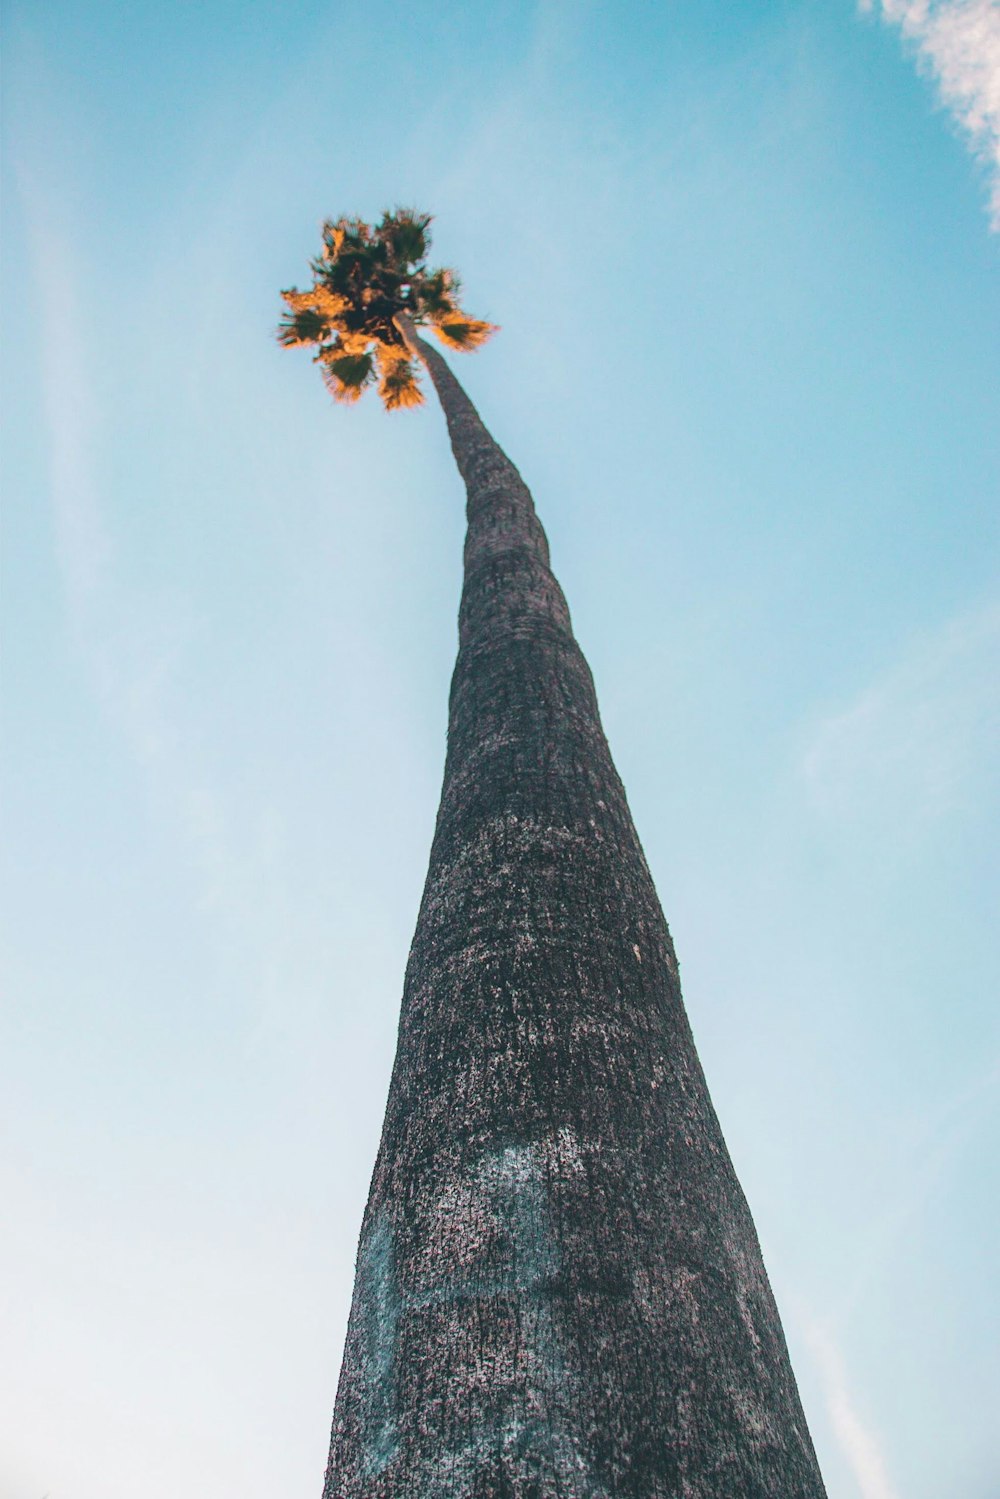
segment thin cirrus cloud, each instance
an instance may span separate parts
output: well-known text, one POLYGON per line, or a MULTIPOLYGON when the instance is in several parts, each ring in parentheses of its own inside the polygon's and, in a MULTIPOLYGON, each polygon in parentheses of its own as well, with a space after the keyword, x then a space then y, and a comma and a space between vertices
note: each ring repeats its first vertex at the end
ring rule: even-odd
POLYGON ((898 26, 908 44, 915 49, 919 64, 935 78, 940 97, 968 137, 975 156, 985 165, 989 179, 991 227, 1000 233, 1000 0, 859 0, 862 12, 878 11, 886 22, 898 26))
POLYGON ((894 823, 918 831, 944 817, 978 808, 994 794, 996 777, 994 750, 1000 723, 1000 604, 992 602, 952 619, 933 633, 917 641, 903 658, 861 692, 854 702, 826 717, 814 730, 799 767, 808 795, 817 811, 839 822, 894 823))
POLYGON ((803 1324, 805 1339, 820 1370, 828 1418, 844 1458, 852 1472, 862 1499, 898 1499, 898 1494, 890 1479, 880 1442, 861 1414, 850 1386, 842 1354, 829 1327, 815 1320, 806 1319, 803 1324))
MULTIPOLYGON (((986 1128, 995 1110, 1000 1073, 1000 1056, 990 1056, 982 1067, 977 1065, 940 1107, 928 1109, 925 1117, 911 1123, 906 1156, 876 1215, 855 1236, 854 1267, 840 1299, 839 1315, 845 1317, 860 1314, 892 1276, 892 1267, 921 1230, 921 1222, 936 1211, 935 1200, 960 1160, 974 1148, 986 1148, 986 1128)), ((820 1354, 821 1368, 829 1372, 820 1354)))
POLYGON ((263 1004, 269 1003, 271 958, 279 943, 261 926, 260 910, 272 910, 280 928, 286 903, 280 876, 282 829, 272 808, 255 808, 252 816, 235 817, 221 788, 207 776, 197 754, 189 706, 177 681, 179 664, 191 647, 190 607, 183 598, 142 598, 127 584, 102 510, 100 472, 103 414, 91 396, 90 361, 82 329, 82 296, 74 274, 74 258, 66 256, 66 232, 55 210, 50 172, 19 160, 16 178, 25 218, 31 268, 39 296, 44 407, 48 442, 48 486, 58 571, 62 586, 66 625, 85 681, 132 755, 155 802, 165 810, 168 824, 179 827, 194 858, 199 905, 214 916, 218 939, 228 948, 244 948, 252 936, 261 950, 256 966, 263 1004))

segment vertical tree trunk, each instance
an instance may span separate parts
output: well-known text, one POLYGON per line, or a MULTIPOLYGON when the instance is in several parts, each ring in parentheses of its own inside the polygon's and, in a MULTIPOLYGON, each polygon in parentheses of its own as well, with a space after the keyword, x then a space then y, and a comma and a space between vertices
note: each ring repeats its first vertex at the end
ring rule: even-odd
POLYGON ((465 573, 442 799, 405 983, 395 1069, 360 1243, 355 1291, 335 1411, 325 1499, 816 1499, 825 1494, 750 1215, 726 1151, 683 1008, 673 947, 601 726, 591 675, 576 642, 529 492, 438 353, 417 341, 440 397, 469 502, 465 573))

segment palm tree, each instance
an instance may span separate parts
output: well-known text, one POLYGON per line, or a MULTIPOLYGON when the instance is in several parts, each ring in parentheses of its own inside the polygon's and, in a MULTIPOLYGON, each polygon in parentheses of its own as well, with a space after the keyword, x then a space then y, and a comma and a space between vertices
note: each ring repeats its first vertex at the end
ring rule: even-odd
POLYGON ((821 1499, 824 1491, 751 1217, 720 1132, 682 1004, 675 952, 601 726, 591 675, 576 641, 530 494, 446 364, 416 331, 427 324, 452 348, 476 347, 493 329, 460 311, 453 274, 425 269, 428 217, 396 211, 373 228, 353 219, 327 225, 312 289, 288 294, 284 342, 312 344, 335 396, 352 400, 377 379, 387 408, 415 404, 420 363, 438 391, 468 499, 468 535, 443 789, 425 887, 405 979, 396 1059, 359 1249, 354 1297, 334 1416, 324 1499, 821 1499))
POLYGON ((478 347, 495 331, 493 325, 467 316, 458 305, 459 280, 450 269, 427 270, 425 263, 430 216, 399 209, 393 214, 386 213, 375 229, 358 219, 343 218, 323 223, 323 252, 312 264, 315 284, 305 292, 292 290, 281 293, 288 307, 277 336, 285 346, 313 345, 326 382, 336 400, 353 403, 376 379, 384 405, 390 410, 424 403, 414 360, 422 355, 411 334, 415 322, 429 322, 446 346, 464 351, 478 347))

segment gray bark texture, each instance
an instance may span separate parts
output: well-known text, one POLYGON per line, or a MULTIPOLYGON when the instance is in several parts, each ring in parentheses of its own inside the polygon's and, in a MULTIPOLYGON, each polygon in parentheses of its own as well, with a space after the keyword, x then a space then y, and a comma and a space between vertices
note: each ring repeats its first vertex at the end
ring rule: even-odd
POLYGON ((441 357, 421 342, 469 497, 465 573, 442 798, 403 995, 396 1062, 358 1253, 356 1284, 336 1404, 324 1499, 821 1499, 825 1494, 750 1214, 723 1141, 683 1008, 674 949, 601 725, 592 677, 575 638, 530 494, 441 357))

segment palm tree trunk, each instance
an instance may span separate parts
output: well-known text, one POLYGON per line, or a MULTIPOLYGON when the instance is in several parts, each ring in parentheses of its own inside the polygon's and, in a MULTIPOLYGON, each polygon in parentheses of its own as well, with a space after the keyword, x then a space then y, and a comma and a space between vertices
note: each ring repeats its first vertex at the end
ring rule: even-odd
POLYGON ((443 360, 409 329, 440 397, 469 502, 465 570, 442 799, 403 994, 398 1045, 380 1148, 360 1240, 355 1291, 335 1411, 324 1499, 821 1499, 824 1491, 750 1214, 726 1151, 682 1005, 675 953, 602 729, 591 675, 576 641, 530 494, 443 360))

